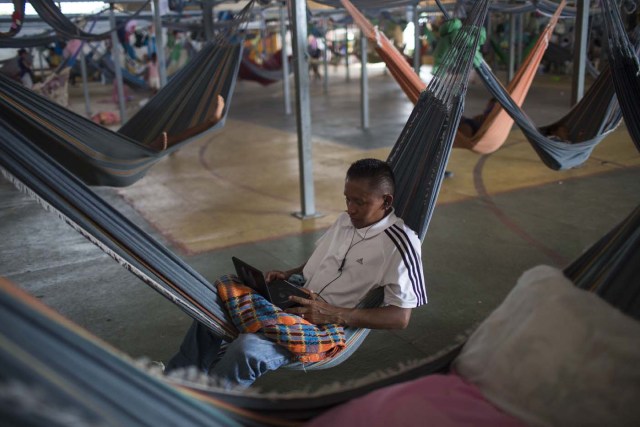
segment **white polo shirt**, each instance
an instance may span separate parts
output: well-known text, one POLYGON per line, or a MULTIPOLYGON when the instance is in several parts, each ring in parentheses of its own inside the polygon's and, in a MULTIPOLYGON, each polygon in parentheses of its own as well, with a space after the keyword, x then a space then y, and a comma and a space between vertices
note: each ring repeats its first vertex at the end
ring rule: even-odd
POLYGON ((421 243, 416 234, 399 218, 392 212, 374 225, 358 229, 354 227, 347 213, 342 213, 334 223, 318 241, 315 250, 304 267, 303 274, 307 280, 305 287, 319 294, 327 302, 335 306, 354 307, 374 288, 384 287, 384 304, 407 308, 413 308, 427 303, 421 256, 421 243))

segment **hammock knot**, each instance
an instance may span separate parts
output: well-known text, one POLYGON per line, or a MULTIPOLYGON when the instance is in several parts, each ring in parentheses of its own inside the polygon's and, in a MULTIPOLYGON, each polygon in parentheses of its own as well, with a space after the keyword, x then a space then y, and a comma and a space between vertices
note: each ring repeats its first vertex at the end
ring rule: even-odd
POLYGON ((164 151, 167 149, 168 145, 168 137, 167 132, 162 132, 163 142, 162 150, 160 151, 164 151))

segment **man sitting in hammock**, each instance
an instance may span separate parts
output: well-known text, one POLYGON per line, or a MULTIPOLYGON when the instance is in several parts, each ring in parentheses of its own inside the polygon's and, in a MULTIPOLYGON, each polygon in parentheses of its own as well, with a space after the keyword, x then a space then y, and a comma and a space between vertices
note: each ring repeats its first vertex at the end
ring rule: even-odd
MULTIPOLYGON (((313 333, 324 333, 327 327, 338 328, 342 333, 342 326, 377 329, 402 329, 408 326, 412 308, 427 303, 421 257, 421 244, 415 232, 408 228, 393 211, 394 179, 392 170, 386 162, 375 159, 363 159, 352 164, 346 175, 344 190, 347 208, 319 240, 312 255, 304 265, 287 271, 271 271, 266 274, 267 283, 276 279, 287 279, 296 274, 302 274, 306 280, 304 287, 310 298, 289 297, 300 305, 284 312, 268 303, 273 315, 286 324, 300 324, 306 328, 301 334, 306 338, 313 333), (355 308, 371 290, 381 287, 384 293, 383 306, 368 308, 355 308)), ((304 359, 287 340, 294 334, 288 333, 286 337, 278 336, 259 326, 253 328, 257 333, 242 333, 229 344, 224 357, 217 358, 222 341, 199 323, 194 322, 184 339, 179 351, 167 364, 167 371, 186 366, 195 366, 209 375, 218 377, 223 387, 249 387, 260 375, 295 361, 320 360, 304 352, 304 359)), ((246 314, 260 312, 264 306, 259 309, 233 311, 233 307, 226 306, 240 331, 244 332, 242 322, 236 323, 235 318, 246 314)), ((228 288, 219 284, 218 288, 223 299, 228 288)), ((317 335, 315 343, 301 343, 307 350, 319 341, 317 335)), ((237 284, 231 284, 232 293, 238 290, 237 284)), ((247 307, 245 300, 237 306, 247 307)))

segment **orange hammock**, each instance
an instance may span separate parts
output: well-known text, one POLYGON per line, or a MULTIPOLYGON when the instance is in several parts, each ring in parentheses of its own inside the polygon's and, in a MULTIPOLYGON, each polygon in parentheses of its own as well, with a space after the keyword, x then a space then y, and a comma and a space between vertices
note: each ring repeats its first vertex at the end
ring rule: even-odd
MULTIPOLYGON (((392 75, 410 100, 415 104, 426 85, 388 38, 368 21, 366 17, 348 0, 341 0, 342 4, 360 28, 364 36, 374 43, 376 51, 384 61, 392 75)), ((465 148, 480 154, 492 153, 502 146, 506 140, 513 124, 513 120, 499 103, 495 103, 486 116, 480 117, 482 123, 476 132, 458 128, 453 147, 465 148)), ((529 90, 561 12, 567 1, 563 0, 545 28, 536 43, 507 87, 509 93, 518 106, 522 106, 529 90)))

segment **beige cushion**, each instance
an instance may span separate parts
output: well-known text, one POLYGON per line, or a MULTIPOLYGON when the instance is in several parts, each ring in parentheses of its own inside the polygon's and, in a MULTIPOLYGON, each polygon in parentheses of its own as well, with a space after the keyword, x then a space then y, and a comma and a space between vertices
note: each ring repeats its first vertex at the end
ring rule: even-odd
POLYGON ((479 387, 486 398, 502 409, 533 425, 580 426, 640 426, 640 323, 625 315, 595 295, 577 288, 556 268, 539 266, 525 273, 505 300, 480 326, 470 338, 454 363, 454 369, 462 376, 479 387))

